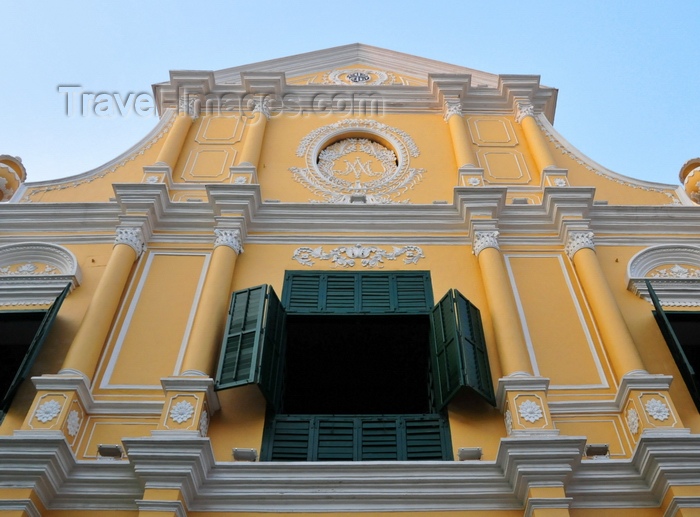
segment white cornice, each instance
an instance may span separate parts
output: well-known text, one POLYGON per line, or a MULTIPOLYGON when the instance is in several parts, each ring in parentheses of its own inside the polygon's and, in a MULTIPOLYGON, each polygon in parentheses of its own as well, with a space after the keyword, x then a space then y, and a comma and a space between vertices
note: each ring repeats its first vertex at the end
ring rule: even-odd
POLYGON ((582 460, 585 438, 568 436, 518 437, 502 438, 495 461, 431 462, 216 462, 209 439, 157 432, 151 437, 123 439, 128 459, 119 461, 76 461, 61 432, 18 431, 12 436, 0 436, 0 485, 34 488, 43 504, 50 510, 109 509, 136 509, 142 500, 144 487, 181 489, 188 512, 272 512, 279 511, 334 512, 510 510, 524 509, 529 487, 553 484, 563 486, 573 508, 628 508, 659 507, 669 485, 695 485, 700 474, 700 436, 680 433, 643 433, 631 460, 582 460))
POLYGON ((0 236, 0 243, 22 242, 29 233, 34 241, 64 243, 113 242, 115 228, 121 224, 143 223, 152 232, 150 242, 210 244, 218 219, 239 219, 244 244, 250 234, 251 242, 288 242, 294 235, 304 240, 345 239, 342 235, 354 235, 401 240, 408 235, 417 243, 421 241, 461 245, 470 241, 470 221, 492 222, 493 229, 499 231, 500 246, 563 246, 570 227, 594 231, 598 246, 617 245, 642 246, 675 243, 700 245, 700 211, 697 207, 673 205, 639 206, 597 205, 593 203, 594 189, 589 187, 546 187, 540 205, 506 205, 507 187, 455 187, 452 204, 406 204, 384 205, 263 202, 259 185, 247 185, 206 184, 207 201, 195 203, 170 201, 167 184, 134 184, 114 184, 116 203, 12 204, 0 205, 0 211, 6 231, 0 236))

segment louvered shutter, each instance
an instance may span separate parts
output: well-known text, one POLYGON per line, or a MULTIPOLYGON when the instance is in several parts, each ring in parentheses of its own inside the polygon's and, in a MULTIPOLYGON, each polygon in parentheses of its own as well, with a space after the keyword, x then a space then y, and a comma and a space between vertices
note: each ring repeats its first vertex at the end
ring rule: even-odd
POLYGON ((28 374, 36 358, 40 351, 47 336, 52 327, 58 312, 65 298, 68 294, 70 290, 71 284, 68 284, 54 301, 46 312, 42 320, 12 381, 3 397, 0 407, 0 416, 6 412, 18 388, 28 374))
POLYGON ((272 288, 266 285, 262 285, 232 293, 229 315, 216 376, 215 389, 220 390, 254 383, 258 384, 269 402, 274 405, 278 402, 281 391, 283 356, 285 333, 285 312, 272 288))
POLYGON ((492 405, 496 404, 486 346, 479 309, 456 290, 455 295, 459 328, 459 335, 461 342, 461 349, 465 356, 463 361, 465 378, 464 383, 492 405))
POLYGON ((283 297, 283 303, 288 313, 305 314, 425 314, 431 310, 433 303, 429 272, 424 271, 416 272, 309 272, 291 271, 286 273, 283 297))
POLYGON ((697 407, 700 409, 700 391, 696 372, 688 360, 684 350, 676 335, 668 318, 649 280, 645 281, 653 304, 655 309, 654 314, 657 323, 689 391, 697 407))
POLYGON ((430 348, 433 379, 433 395, 437 409, 443 409, 462 388, 470 388, 487 400, 490 404, 495 405, 495 400, 479 310, 458 292, 450 290, 433 309, 431 316, 430 348))

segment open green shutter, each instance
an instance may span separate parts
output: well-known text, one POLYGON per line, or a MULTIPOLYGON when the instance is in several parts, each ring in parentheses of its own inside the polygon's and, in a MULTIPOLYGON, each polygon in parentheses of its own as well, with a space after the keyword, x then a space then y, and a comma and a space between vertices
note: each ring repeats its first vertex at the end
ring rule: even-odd
POLYGON ((259 382, 261 390, 266 398, 275 409, 279 409, 281 404, 283 385, 284 350, 286 339, 286 313, 274 290, 270 287, 267 294, 267 305, 266 309, 259 382))
POLYGON ((54 322, 58 312, 65 298, 70 291, 71 284, 69 283, 54 301, 46 312, 22 361, 13 380, 4 396, 0 405, 0 415, 4 414, 7 410, 18 388, 28 374, 54 322))
POLYGON ((262 392, 270 403, 275 404, 280 396, 280 391, 285 315, 284 310, 272 288, 266 285, 261 285, 232 293, 229 315, 216 376, 215 389, 220 390, 254 383, 259 384, 262 392))
POLYGON ((444 408, 460 389, 462 384, 461 373, 462 368, 459 347, 459 339, 453 292, 449 291, 432 310, 431 317, 430 352, 432 364, 433 384, 433 391, 436 407, 440 409, 444 408))
POLYGON ((656 321, 680 372, 696 405, 700 409, 700 390, 698 385, 696 373, 690 362, 688 360, 682 346, 679 341, 665 312, 652 286, 650 281, 646 280, 645 282, 655 309, 654 314, 656 321))
POLYGON ((461 349, 464 354, 464 363, 465 384, 494 406, 496 405, 487 352, 479 309, 466 299, 462 294, 455 290, 455 298, 457 306, 457 313, 459 324, 459 334, 461 342, 461 349))
POLYGON ((430 351, 431 355, 433 380, 433 394, 437 409, 443 409, 462 388, 468 388, 479 394, 491 404, 495 406, 495 398, 492 385, 490 371, 479 311, 459 292, 450 290, 432 310, 431 319, 430 351))

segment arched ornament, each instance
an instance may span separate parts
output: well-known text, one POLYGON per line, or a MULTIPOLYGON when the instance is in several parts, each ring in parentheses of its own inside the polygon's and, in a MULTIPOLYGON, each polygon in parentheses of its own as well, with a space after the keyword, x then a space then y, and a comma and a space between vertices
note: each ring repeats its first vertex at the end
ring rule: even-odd
POLYGON ((71 291, 81 283, 81 273, 77 260, 73 253, 59 245, 36 242, 25 242, 0 246, 0 306, 47 305, 52 303, 64 289, 67 284, 71 284, 71 291))
POLYGON ((296 152, 297 156, 305 158, 306 168, 289 168, 296 180, 323 199, 310 201, 316 202, 349 204, 355 202, 374 204, 409 203, 409 199, 398 199, 421 181, 424 170, 410 167, 410 158, 420 156, 419 149, 411 137, 405 131, 368 119, 346 119, 314 130, 301 140, 296 152), (353 154, 356 160, 348 159, 353 154))
POLYGON ((700 306, 700 247, 679 245, 661 245, 648 248, 636 254, 630 261, 627 268, 628 282, 628 290, 641 297, 652 302, 645 282, 649 280, 662 306, 700 306))

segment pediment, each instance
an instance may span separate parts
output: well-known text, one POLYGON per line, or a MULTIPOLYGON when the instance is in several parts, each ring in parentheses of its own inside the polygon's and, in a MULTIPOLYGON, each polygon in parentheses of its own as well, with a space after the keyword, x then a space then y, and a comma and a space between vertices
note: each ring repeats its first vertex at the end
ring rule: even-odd
POLYGON ((217 83, 241 84, 241 72, 284 72, 289 84, 353 84, 348 75, 355 73, 370 75, 370 80, 361 81, 354 84, 381 84, 428 85, 428 74, 471 74, 473 85, 496 87, 498 83, 497 75, 443 62, 363 44, 357 43, 348 45, 259 62, 216 71, 214 76, 217 83))

